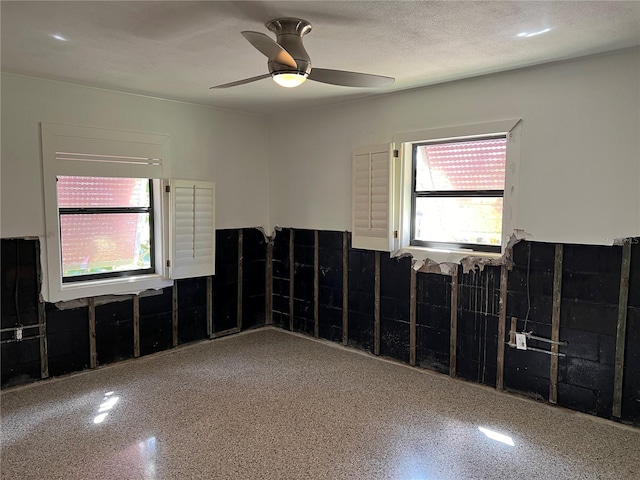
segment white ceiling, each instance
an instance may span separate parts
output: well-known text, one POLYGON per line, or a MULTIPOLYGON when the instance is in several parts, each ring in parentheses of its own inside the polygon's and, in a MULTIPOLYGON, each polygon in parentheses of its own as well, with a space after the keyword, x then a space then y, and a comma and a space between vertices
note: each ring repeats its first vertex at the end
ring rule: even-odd
POLYGON ((183 2, 1 1, 1 71, 196 103, 260 113, 282 112, 346 101, 378 94, 640 45, 640 1, 405 1, 183 2), (270 34, 263 23, 282 16, 302 18, 312 23, 313 30, 304 40, 314 66, 394 76, 397 82, 388 89, 361 89, 332 86, 309 81, 296 89, 284 89, 268 79, 224 90, 208 90, 211 86, 267 73, 266 59, 239 34, 246 29, 270 34), (519 38, 518 33, 531 33, 550 28, 549 33, 519 38), (53 34, 65 36, 67 42, 54 39, 53 34))

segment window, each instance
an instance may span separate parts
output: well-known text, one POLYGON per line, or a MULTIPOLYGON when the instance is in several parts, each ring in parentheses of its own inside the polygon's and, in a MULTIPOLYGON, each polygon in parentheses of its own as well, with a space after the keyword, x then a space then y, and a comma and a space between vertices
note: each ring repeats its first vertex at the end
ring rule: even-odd
POLYGON ((151 179, 98 177, 57 176, 57 193, 60 227, 63 282, 81 281, 91 279, 134 275, 154 272, 155 263, 154 238, 153 184, 151 179))
POLYGON ((151 134, 47 123, 41 124, 45 219, 46 233, 44 237, 42 295, 46 301, 55 302, 105 295, 138 293, 148 289, 157 289, 172 285, 174 279, 213 275, 215 271, 215 190, 212 182, 164 179, 164 172, 169 150, 169 138, 165 135, 151 134))
POLYGON ((520 152, 520 119, 454 126, 395 134, 392 143, 359 147, 352 152, 352 247, 390 252, 394 255, 409 254, 417 260, 445 263, 456 263, 470 255, 496 256, 502 253, 517 226, 519 157, 520 152))
POLYGON ((505 135, 488 138, 440 141, 412 144, 413 183, 411 209, 411 245, 437 248, 454 249, 470 248, 474 250, 488 252, 501 252, 502 222, 507 141, 505 135))

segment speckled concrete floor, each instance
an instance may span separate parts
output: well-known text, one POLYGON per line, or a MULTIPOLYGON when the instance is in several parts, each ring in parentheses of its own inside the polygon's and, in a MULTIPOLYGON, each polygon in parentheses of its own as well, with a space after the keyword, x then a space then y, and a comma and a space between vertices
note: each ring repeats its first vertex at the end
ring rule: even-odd
POLYGON ((565 479, 640 479, 640 429, 635 429, 512 396, 436 374, 427 373, 331 345, 272 329, 264 329, 210 342, 206 342, 64 378, 56 379, 4 392, 1 397, 2 431, 1 478, 30 479, 481 479, 534 478, 565 479), (510 437, 513 446, 486 437, 478 427, 490 429, 510 437))

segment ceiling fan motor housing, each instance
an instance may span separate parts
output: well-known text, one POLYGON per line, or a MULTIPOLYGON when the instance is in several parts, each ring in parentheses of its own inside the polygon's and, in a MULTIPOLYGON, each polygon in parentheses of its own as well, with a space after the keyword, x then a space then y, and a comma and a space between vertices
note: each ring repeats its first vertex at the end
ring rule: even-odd
POLYGON ((293 69, 289 66, 272 61, 268 62, 269 71, 272 75, 278 73, 295 73, 307 76, 311 71, 311 65, 310 58, 303 45, 302 37, 311 31, 312 27, 310 23, 302 19, 294 18, 279 18, 271 21, 266 24, 267 28, 276 34, 276 42, 292 56, 298 65, 298 69, 293 69))
POLYGON ((211 87, 217 89, 237 86, 271 77, 278 85, 289 88, 297 87, 308 79, 317 82, 333 85, 349 87, 380 88, 387 87, 394 83, 394 78, 378 75, 323 68, 312 68, 309 56, 303 45, 303 37, 312 30, 311 24, 305 20, 297 18, 277 18, 268 22, 266 26, 270 31, 276 34, 277 41, 263 33, 251 31, 242 31, 241 35, 261 53, 268 58, 268 65, 269 73, 233 82, 211 87))

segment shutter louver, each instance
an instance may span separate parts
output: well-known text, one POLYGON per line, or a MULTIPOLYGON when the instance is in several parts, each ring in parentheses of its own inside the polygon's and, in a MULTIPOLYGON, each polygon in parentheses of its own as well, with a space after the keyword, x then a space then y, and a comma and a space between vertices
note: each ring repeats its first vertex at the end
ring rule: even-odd
POLYGON ((108 163, 116 163, 132 165, 140 165, 161 166, 162 162, 160 158, 137 157, 129 156, 105 155, 71 152, 55 152, 56 156, 56 161, 76 161, 85 162, 108 163))
POLYGON ((352 247, 359 248, 386 251, 391 251, 393 246, 392 231, 392 154, 393 150, 391 144, 386 144, 370 147, 364 147, 356 150, 353 155, 352 200, 352 247))
POLYGON ((172 180, 170 194, 171 204, 171 250, 172 264, 170 277, 174 279, 213 275, 215 271, 215 192, 214 183, 195 181, 172 180))
POLYGON ((46 143, 46 152, 53 155, 45 160, 45 165, 52 166, 57 175, 141 178, 163 178, 164 161, 169 152, 168 136, 162 135, 115 131, 87 127, 81 127, 44 123, 43 128, 43 144, 46 143))

